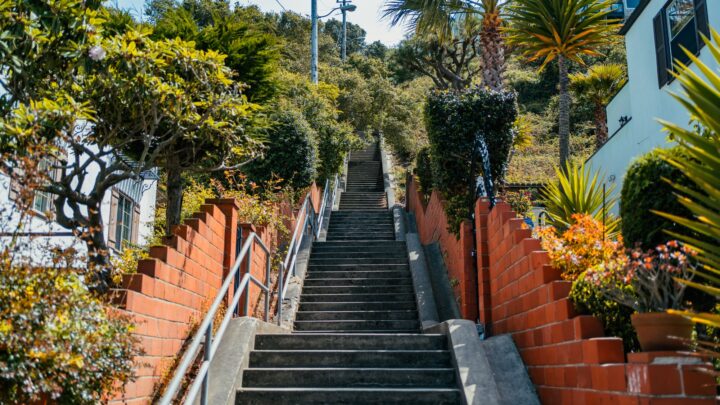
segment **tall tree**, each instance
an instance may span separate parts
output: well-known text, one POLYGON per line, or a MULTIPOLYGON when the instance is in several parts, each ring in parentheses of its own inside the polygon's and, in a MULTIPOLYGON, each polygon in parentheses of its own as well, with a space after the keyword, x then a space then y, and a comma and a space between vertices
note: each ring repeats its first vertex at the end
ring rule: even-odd
POLYGON ((509 43, 519 49, 529 61, 542 60, 541 70, 550 62, 557 59, 559 70, 559 114, 560 166, 564 168, 569 157, 570 105, 569 82, 569 63, 574 62, 584 65, 582 55, 600 56, 599 48, 609 43, 611 34, 617 28, 616 21, 606 19, 613 0, 515 0, 510 7, 511 23, 507 30, 509 43))
POLYGON ((502 15, 505 4, 500 0, 392 0, 387 3, 384 12, 384 16, 390 18, 393 25, 405 22, 416 35, 421 37, 430 36, 438 38, 441 44, 456 36, 458 26, 462 26, 468 20, 480 20, 480 25, 478 33, 481 45, 482 71, 483 85, 499 92, 503 87, 503 74, 505 70, 505 40, 501 29, 503 25, 502 15))
POLYGON ((600 148, 607 140, 608 134, 606 106, 619 90, 623 87, 627 80, 625 72, 622 65, 616 64, 599 64, 590 67, 588 71, 584 73, 576 73, 570 75, 570 87, 580 99, 588 100, 593 106, 593 112, 595 124, 596 138, 596 148, 600 148))

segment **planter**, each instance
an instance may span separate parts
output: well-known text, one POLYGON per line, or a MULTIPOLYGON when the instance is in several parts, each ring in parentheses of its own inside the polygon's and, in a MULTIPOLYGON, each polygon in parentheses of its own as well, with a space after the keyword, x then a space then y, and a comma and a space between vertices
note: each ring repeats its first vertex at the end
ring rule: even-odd
POLYGON ((636 313, 631 316, 632 324, 636 330, 642 351, 673 351, 686 349, 686 343, 670 336, 690 340, 693 328, 693 323, 689 320, 681 316, 662 312, 656 313, 636 313))

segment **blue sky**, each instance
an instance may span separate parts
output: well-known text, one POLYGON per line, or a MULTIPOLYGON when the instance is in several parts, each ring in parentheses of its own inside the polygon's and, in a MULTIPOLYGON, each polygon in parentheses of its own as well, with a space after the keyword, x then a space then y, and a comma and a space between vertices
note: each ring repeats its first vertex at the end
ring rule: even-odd
MULTIPOLYGON (((363 27, 367 32, 367 43, 379 40, 388 45, 396 44, 403 38, 405 31, 404 27, 391 27, 387 21, 381 20, 381 11, 385 0, 354 0, 353 3, 358 7, 356 11, 348 14, 348 20, 363 27)), ((309 16, 310 8, 310 0, 236 0, 239 5, 258 5, 263 11, 281 11, 282 7, 309 16)), ((116 3, 121 8, 130 10, 137 15, 141 15, 145 0, 110 0, 112 4, 116 3)), ((326 14, 336 6, 335 0, 318 0, 319 15, 326 14)))

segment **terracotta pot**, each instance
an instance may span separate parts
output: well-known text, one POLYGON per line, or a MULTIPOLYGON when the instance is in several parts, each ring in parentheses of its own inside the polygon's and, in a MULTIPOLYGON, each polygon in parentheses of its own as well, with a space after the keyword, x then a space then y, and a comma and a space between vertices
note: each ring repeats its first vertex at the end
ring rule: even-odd
POLYGON ((636 313, 631 316, 632 324, 636 330, 642 351, 673 351, 685 349, 687 343, 669 336, 690 340, 693 328, 693 323, 689 320, 681 316, 662 312, 655 313, 636 313))

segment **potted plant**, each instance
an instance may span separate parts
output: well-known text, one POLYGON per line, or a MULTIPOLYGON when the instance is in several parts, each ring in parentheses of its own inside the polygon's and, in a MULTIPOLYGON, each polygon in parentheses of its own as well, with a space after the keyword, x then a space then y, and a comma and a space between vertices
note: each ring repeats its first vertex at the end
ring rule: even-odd
POLYGON ((676 241, 671 241, 646 252, 636 248, 629 253, 627 264, 621 265, 600 265, 588 272, 595 285, 611 298, 619 303, 633 308, 636 312, 631 319, 643 351, 679 350, 685 347, 684 341, 691 339, 693 324, 688 319, 674 314, 668 314, 667 310, 683 309, 683 297, 686 286, 675 280, 692 280, 695 252, 676 241))

